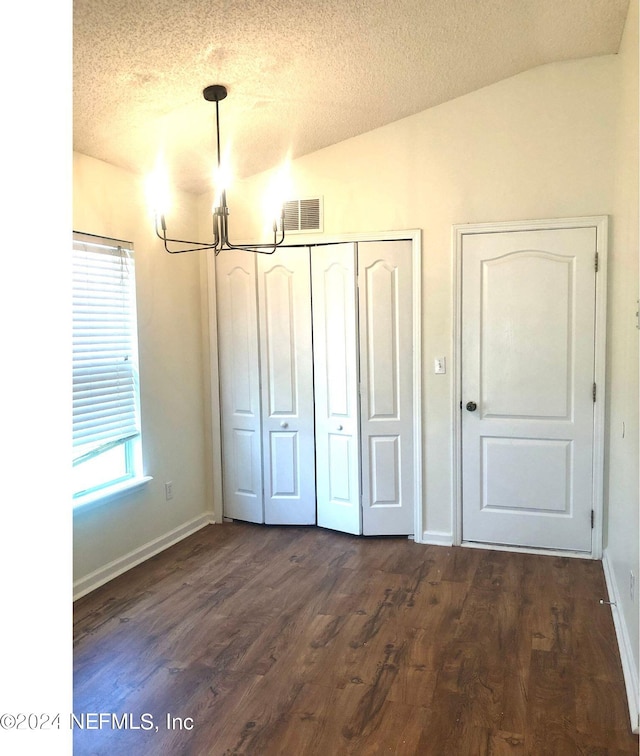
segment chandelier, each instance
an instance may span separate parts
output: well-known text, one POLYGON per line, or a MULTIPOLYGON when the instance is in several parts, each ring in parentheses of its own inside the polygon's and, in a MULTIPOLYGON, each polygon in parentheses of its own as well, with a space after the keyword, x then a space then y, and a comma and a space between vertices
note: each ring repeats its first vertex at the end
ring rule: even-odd
MULTIPOLYGON (((167 234, 167 227, 164 214, 155 213, 155 227, 156 235, 163 241, 165 250, 171 254, 196 251, 213 250, 216 255, 223 250, 239 250, 267 254, 272 254, 284 241, 285 236, 284 225, 284 206, 282 206, 279 218, 273 221, 273 239, 271 243, 245 245, 233 244, 229 239, 229 211, 226 198, 226 190, 223 186, 219 194, 218 204, 213 209, 212 221, 213 229, 213 240, 210 244, 181 239, 170 238, 167 234), (170 248, 170 245, 180 245, 180 248, 170 248)), ((217 84, 208 86, 203 91, 203 98, 210 102, 215 102, 216 112, 216 138, 218 175, 221 174, 220 136, 219 117, 219 102, 227 97, 227 90, 225 86, 217 84)))

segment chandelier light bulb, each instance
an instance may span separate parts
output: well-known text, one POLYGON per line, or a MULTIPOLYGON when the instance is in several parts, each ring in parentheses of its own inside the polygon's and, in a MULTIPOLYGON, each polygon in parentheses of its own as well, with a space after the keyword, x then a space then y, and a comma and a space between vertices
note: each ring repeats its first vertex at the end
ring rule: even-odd
POLYGON ((163 158, 160 154, 157 159, 153 170, 146 179, 146 192, 147 204, 153 215, 157 218, 166 216, 170 210, 171 204, 171 192, 167 169, 163 158))

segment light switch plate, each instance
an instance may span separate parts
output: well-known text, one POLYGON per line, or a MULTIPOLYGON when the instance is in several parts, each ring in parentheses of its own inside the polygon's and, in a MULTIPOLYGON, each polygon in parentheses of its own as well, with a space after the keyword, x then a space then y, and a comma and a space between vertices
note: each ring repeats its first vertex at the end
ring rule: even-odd
POLYGON ((446 357, 437 357, 434 361, 434 374, 446 374, 446 357))

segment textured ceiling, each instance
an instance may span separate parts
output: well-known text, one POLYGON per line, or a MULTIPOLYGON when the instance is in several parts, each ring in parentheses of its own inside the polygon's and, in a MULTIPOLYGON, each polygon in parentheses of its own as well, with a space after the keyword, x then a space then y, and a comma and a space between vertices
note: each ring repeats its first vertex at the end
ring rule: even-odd
POLYGON ((399 119, 544 63, 618 52, 629 0, 308 0, 74 0, 74 150, 144 174, 152 168, 161 148, 175 183, 195 193, 207 190, 214 157, 214 105, 202 99, 202 89, 212 83, 226 84, 230 95, 219 105, 223 146, 231 143, 234 172, 243 177, 271 167, 288 154, 297 157, 399 119))

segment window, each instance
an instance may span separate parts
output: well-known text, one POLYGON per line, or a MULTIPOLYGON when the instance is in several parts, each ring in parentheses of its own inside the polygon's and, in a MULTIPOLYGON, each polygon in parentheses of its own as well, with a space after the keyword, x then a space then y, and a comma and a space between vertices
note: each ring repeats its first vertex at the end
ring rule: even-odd
POLYGON ((134 254, 131 244, 74 232, 73 245, 73 483, 74 505, 102 497, 142 479, 142 459, 141 455, 134 254))

